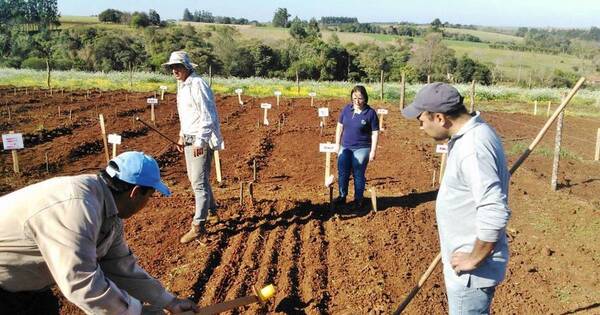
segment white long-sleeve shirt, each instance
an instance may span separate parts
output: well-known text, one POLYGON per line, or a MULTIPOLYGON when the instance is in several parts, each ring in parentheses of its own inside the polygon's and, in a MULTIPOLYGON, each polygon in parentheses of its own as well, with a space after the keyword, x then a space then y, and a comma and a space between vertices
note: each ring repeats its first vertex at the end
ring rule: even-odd
POLYGON ((504 279, 508 257, 508 247, 505 229, 511 214, 507 199, 510 174, 506 166, 506 161, 501 141, 492 128, 477 113, 449 140, 447 163, 436 201, 436 217, 438 225, 445 281, 478 288, 495 286, 504 279), (482 241, 496 243, 492 253, 474 270, 456 275, 450 263, 452 254, 456 251, 471 252, 477 238, 482 241))
POLYGON ((182 82, 178 80, 177 102, 177 106, 180 122, 180 136, 187 135, 191 135, 195 136, 194 146, 203 147, 207 145, 213 149, 218 150, 222 148, 222 137, 220 129, 220 125, 213 94, 207 83, 199 76, 194 71, 182 82))
POLYGON ((40 290, 56 283, 66 298, 88 314, 141 314, 141 300, 162 309, 174 298, 160 283, 145 272, 137 263, 137 258, 132 254, 123 237, 124 232, 122 220, 117 216, 118 211, 111 193, 105 183, 96 175, 82 175, 70 177, 58 177, 32 185, 0 197, 0 288, 13 292, 40 290))

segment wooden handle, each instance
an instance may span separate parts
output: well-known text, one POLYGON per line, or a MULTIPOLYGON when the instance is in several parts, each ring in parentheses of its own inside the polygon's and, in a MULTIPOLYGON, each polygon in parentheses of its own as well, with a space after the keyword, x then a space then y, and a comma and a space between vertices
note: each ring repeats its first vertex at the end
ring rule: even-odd
POLYGON ((110 157, 109 152, 105 126, 103 114, 99 114, 100 125, 102 134, 102 138, 104 146, 105 156, 107 163, 110 161, 110 157))
POLYGON ((183 315, 210 315, 217 314, 239 307, 254 303, 259 301, 256 296, 246 296, 221 303, 200 308, 199 312, 195 312, 189 311, 181 313, 179 314, 183 315))
POLYGON ((408 305, 426 281, 440 261, 441 259, 441 253, 438 254, 431 263, 426 271, 419 280, 417 284, 410 292, 404 300, 398 307, 394 312, 393 315, 397 315, 401 313, 408 305))
POLYGON ((221 166, 220 162, 219 151, 217 150, 214 151, 215 166, 216 172, 217 182, 220 183, 222 182, 221 166))

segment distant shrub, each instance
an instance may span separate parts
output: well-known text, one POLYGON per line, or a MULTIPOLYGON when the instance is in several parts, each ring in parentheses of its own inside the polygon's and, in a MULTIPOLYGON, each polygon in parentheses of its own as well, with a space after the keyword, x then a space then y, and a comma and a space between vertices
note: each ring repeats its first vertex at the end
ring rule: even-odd
POLYGON ((44 59, 36 57, 30 57, 26 59, 21 63, 21 68, 33 69, 38 70, 45 70, 46 68, 46 63, 44 59))

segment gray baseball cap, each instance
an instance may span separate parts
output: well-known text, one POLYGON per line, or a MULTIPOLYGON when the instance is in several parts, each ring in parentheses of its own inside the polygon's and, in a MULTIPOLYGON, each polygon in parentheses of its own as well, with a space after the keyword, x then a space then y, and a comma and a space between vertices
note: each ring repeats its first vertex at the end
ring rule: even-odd
POLYGON ((447 113, 463 107, 463 98, 456 88, 448 84, 440 82, 435 82, 425 85, 416 95, 414 101, 402 110, 402 115, 409 119, 413 119, 419 117, 420 114, 426 111, 433 113, 447 113))

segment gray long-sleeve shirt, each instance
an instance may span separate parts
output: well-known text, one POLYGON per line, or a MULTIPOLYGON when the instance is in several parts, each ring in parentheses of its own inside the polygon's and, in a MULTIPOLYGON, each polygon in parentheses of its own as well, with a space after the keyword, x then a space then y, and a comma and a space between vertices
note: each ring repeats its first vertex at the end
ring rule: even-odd
POLYGON ((65 297, 89 314, 140 314, 142 306, 140 300, 160 309, 164 308, 174 297, 162 287, 159 281, 153 278, 142 269, 123 238, 123 224, 111 193, 105 183, 97 175, 81 175, 69 177, 58 177, 32 185, 0 197, 0 288, 14 292, 39 290, 56 283, 65 297))
POLYGON ((454 284, 473 287, 488 287, 498 285, 504 278, 509 254, 505 230, 511 212, 507 204, 508 188, 510 175, 508 171, 501 141, 493 129, 477 113, 449 140, 447 164, 436 202, 436 210, 445 280, 454 284), (488 242, 496 242, 494 250, 476 270, 457 275, 450 264, 451 255, 456 251, 472 252, 476 239, 488 242))

